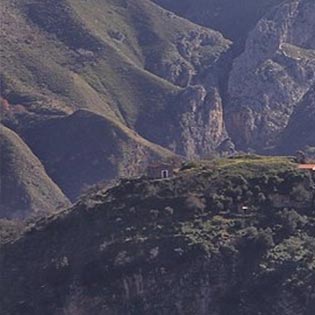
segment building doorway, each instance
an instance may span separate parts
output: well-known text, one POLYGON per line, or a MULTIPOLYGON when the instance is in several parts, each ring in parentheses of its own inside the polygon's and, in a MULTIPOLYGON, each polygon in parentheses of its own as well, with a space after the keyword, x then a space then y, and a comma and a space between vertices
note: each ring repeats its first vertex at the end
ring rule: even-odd
POLYGON ((162 170, 161 173, 161 178, 165 179, 168 178, 169 178, 169 171, 167 170, 162 170))

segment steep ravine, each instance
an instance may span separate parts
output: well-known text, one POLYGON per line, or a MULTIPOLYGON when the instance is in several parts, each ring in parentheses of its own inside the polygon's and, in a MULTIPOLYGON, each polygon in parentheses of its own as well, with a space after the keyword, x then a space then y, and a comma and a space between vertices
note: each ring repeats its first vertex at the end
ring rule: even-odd
MULTIPOLYGON (((311 141, 305 141, 301 139, 300 144, 292 145, 282 137, 282 132, 287 133, 286 128, 290 129, 291 122, 298 117, 301 121, 294 123, 304 125, 303 115, 297 114, 300 108, 299 104, 314 86, 314 66, 315 62, 314 43, 314 17, 315 11, 314 2, 309 0, 276 1, 266 0, 257 2, 249 1, 233 1, 229 0, 219 1, 183 1, 179 3, 173 0, 155 0, 161 5, 201 25, 205 25, 219 31, 226 37, 232 39, 233 43, 230 60, 225 60, 225 66, 221 70, 220 96, 222 100, 224 112, 224 121, 227 131, 239 150, 274 153, 286 146, 286 152, 292 154, 297 149, 304 149, 307 145, 312 146, 311 141)), ((313 119, 309 119, 311 124, 315 124, 313 119)))

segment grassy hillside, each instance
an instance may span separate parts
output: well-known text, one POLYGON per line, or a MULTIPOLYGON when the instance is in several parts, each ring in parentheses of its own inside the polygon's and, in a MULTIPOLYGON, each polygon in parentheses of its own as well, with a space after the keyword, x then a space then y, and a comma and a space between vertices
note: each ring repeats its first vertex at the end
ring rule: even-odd
POLYGON ((183 166, 183 171, 197 171, 203 169, 207 170, 212 170, 220 173, 223 177, 229 175, 238 175, 243 176, 247 178, 251 178, 257 176, 269 176, 290 170, 295 170, 297 166, 291 157, 271 156, 247 155, 238 155, 233 157, 227 158, 221 158, 209 160, 190 162, 183 166))
MULTIPOLYGON (((13 2, 5 0, 2 12, 3 28, 2 32, 3 52, 2 66, 3 96, 12 105, 21 103, 28 110, 39 112, 70 112, 78 108, 86 108, 131 126, 135 125, 137 119, 142 119, 159 109, 165 111, 169 105, 171 96, 179 92, 178 88, 146 70, 149 58, 157 62, 162 58, 171 60, 181 58, 175 45, 179 37, 198 29, 194 24, 179 18, 174 18, 165 11, 146 0, 128 1, 93 0, 88 2, 81 0, 36 1, 24 0, 20 2, 13 2)), ((212 52, 207 50, 203 54, 215 54, 227 48, 228 43, 223 38, 214 45, 212 52)), ((205 29, 205 33, 212 33, 205 29)))
POLYGON ((174 114, 181 105, 177 97, 184 89, 168 77, 167 72, 174 62, 194 67, 201 62, 209 66, 228 50, 230 44, 221 34, 195 25, 164 10, 148 0, 117 1, 109 0, 59 0, 55 1, 41 0, 29 0, 15 1, 3 0, 1 12, 1 106, 1 119, 4 124, 19 133, 44 164, 49 174, 66 192, 71 199, 76 198, 83 187, 118 175, 135 174, 137 169, 136 164, 154 157, 167 157, 171 153, 146 141, 145 137, 167 145, 174 141, 174 137, 179 137, 178 117, 174 114), (187 50, 192 50, 191 57, 183 57, 178 45, 184 41, 187 50), (102 128, 93 127, 94 119, 102 120, 102 128), (76 115, 76 110, 88 110, 90 115, 76 115), (89 130, 79 138, 82 126, 89 130), (98 160, 99 164, 91 165, 91 161, 98 160), (92 147, 91 151, 83 153, 85 149, 92 147), (47 142, 52 146, 47 148, 47 142), (194 40, 198 43, 197 49, 194 40))
POLYGON ((47 212, 70 205, 69 201, 58 187, 47 175, 43 166, 39 160, 16 134, 4 126, 0 125, 0 182, 0 217, 15 218, 24 218, 32 212, 47 212))

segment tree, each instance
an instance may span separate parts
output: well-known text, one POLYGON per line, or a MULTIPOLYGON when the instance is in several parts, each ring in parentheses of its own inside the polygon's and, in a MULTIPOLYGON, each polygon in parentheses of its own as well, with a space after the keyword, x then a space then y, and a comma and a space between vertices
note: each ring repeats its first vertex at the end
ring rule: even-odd
POLYGON ((306 161, 306 156, 304 152, 300 150, 301 151, 297 151, 296 154, 295 161, 300 164, 304 164, 308 161, 306 161))

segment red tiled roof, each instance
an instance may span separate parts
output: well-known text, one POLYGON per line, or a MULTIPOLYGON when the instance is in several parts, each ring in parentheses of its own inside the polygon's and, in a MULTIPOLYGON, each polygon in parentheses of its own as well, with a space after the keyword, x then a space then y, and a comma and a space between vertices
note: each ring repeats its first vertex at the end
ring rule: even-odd
POLYGON ((315 172, 315 164, 301 164, 298 166, 298 170, 299 169, 314 170, 315 172))

